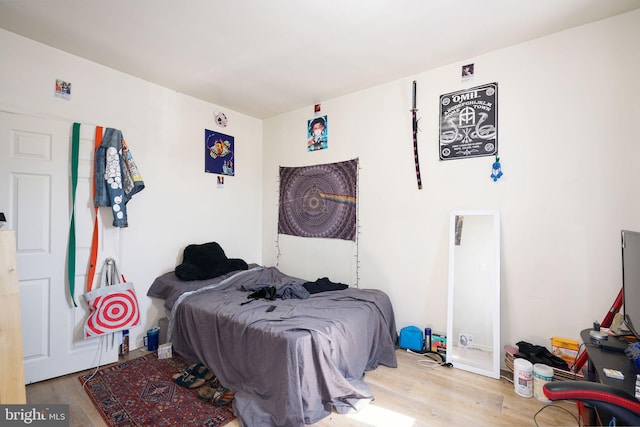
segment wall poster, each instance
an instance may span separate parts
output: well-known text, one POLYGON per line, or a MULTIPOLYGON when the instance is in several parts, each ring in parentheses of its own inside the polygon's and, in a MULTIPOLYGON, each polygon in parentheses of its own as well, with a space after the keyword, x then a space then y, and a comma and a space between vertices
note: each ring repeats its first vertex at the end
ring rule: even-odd
POLYGON ((447 160, 485 156, 495 156, 498 152, 497 129, 497 83, 491 83, 439 96, 440 98, 440 117, 439 144, 440 160, 447 160))
POLYGON ((210 173, 233 176, 235 171, 234 166, 234 137, 206 129, 205 130, 205 172, 210 173))
POLYGON ((280 167, 279 209, 278 220, 278 233, 302 237, 331 238, 355 241, 357 228, 356 223, 356 202, 358 163, 358 159, 334 163, 300 167, 280 167))
POLYGON ((317 117, 307 121, 307 151, 313 151, 328 149, 328 122, 326 114, 325 116, 317 117))
POLYGON ((66 100, 71 100, 71 88, 72 84, 59 79, 56 79, 55 90, 55 96, 66 100))

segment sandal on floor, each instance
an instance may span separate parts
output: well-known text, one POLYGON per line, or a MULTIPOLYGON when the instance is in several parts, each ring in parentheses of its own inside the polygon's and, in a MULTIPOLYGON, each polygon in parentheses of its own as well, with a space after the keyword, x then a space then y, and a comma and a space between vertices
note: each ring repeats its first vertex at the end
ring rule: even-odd
POLYGON ((211 398, 211 403, 215 406, 225 406, 231 404, 231 403, 235 397, 235 392, 226 388, 221 386, 216 390, 216 394, 211 398))
POLYGON ((205 366, 201 363, 194 363, 182 372, 174 375, 172 377, 173 380, 176 380, 181 377, 188 375, 192 375, 198 371, 202 366, 205 366))
POLYGON ((198 398, 202 400, 207 401, 211 400, 215 395, 218 389, 221 385, 216 376, 210 382, 203 386, 198 390, 198 398))
POLYGON ((204 375, 200 376, 200 378, 204 379, 205 383, 208 382, 215 380, 217 380, 217 378, 213 372, 208 370, 207 371, 204 375))
POLYGON ((173 380, 179 385, 190 389, 197 388, 202 386, 208 381, 214 378, 214 374, 205 366, 201 363, 193 365, 179 377, 173 380))
POLYGON ((206 381, 202 378, 199 378, 191 374, 186 373, 174 380, 177 384, 183 387, 187 388, 192 389, 200 387, 205 384, 206 381))

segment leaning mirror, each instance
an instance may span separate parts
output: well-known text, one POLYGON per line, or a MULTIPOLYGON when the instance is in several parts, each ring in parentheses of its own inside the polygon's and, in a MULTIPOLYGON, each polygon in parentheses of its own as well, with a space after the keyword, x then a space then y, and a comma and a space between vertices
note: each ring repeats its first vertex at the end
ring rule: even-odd
POLYGON ((447 345, 447 362, 452 363, 454 367, 494 378, 500 378, 500 215, 498 211, 453 211, 450 218, 447 345))

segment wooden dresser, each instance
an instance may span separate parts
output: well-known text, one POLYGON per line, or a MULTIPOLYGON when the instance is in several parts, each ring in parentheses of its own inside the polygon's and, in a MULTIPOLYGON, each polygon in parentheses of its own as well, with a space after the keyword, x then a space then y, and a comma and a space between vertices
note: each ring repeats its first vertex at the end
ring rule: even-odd
POLYGON ((22 336, 20 299, 16 266, 16 245, 15 234, 13 230, 0 230, 0 308, 0 360, 0 404, 26 404, 26 394, 24 374, 22 336))

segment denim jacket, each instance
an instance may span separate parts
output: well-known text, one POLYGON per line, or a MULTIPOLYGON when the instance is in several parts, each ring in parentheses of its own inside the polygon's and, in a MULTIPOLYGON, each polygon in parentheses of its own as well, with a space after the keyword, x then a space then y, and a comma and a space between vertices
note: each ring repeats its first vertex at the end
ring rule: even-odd
POLYGON ((95 206, 111 206, 114 220, 113 227, 127 227, 126 203, 131 199, 133 195, 142 190, 145 186, 132 155, 125 142, 121 131, 106 127, 103 137, 102 143, 95 153, 95 173, 96 193, 94 202, 95 206))

